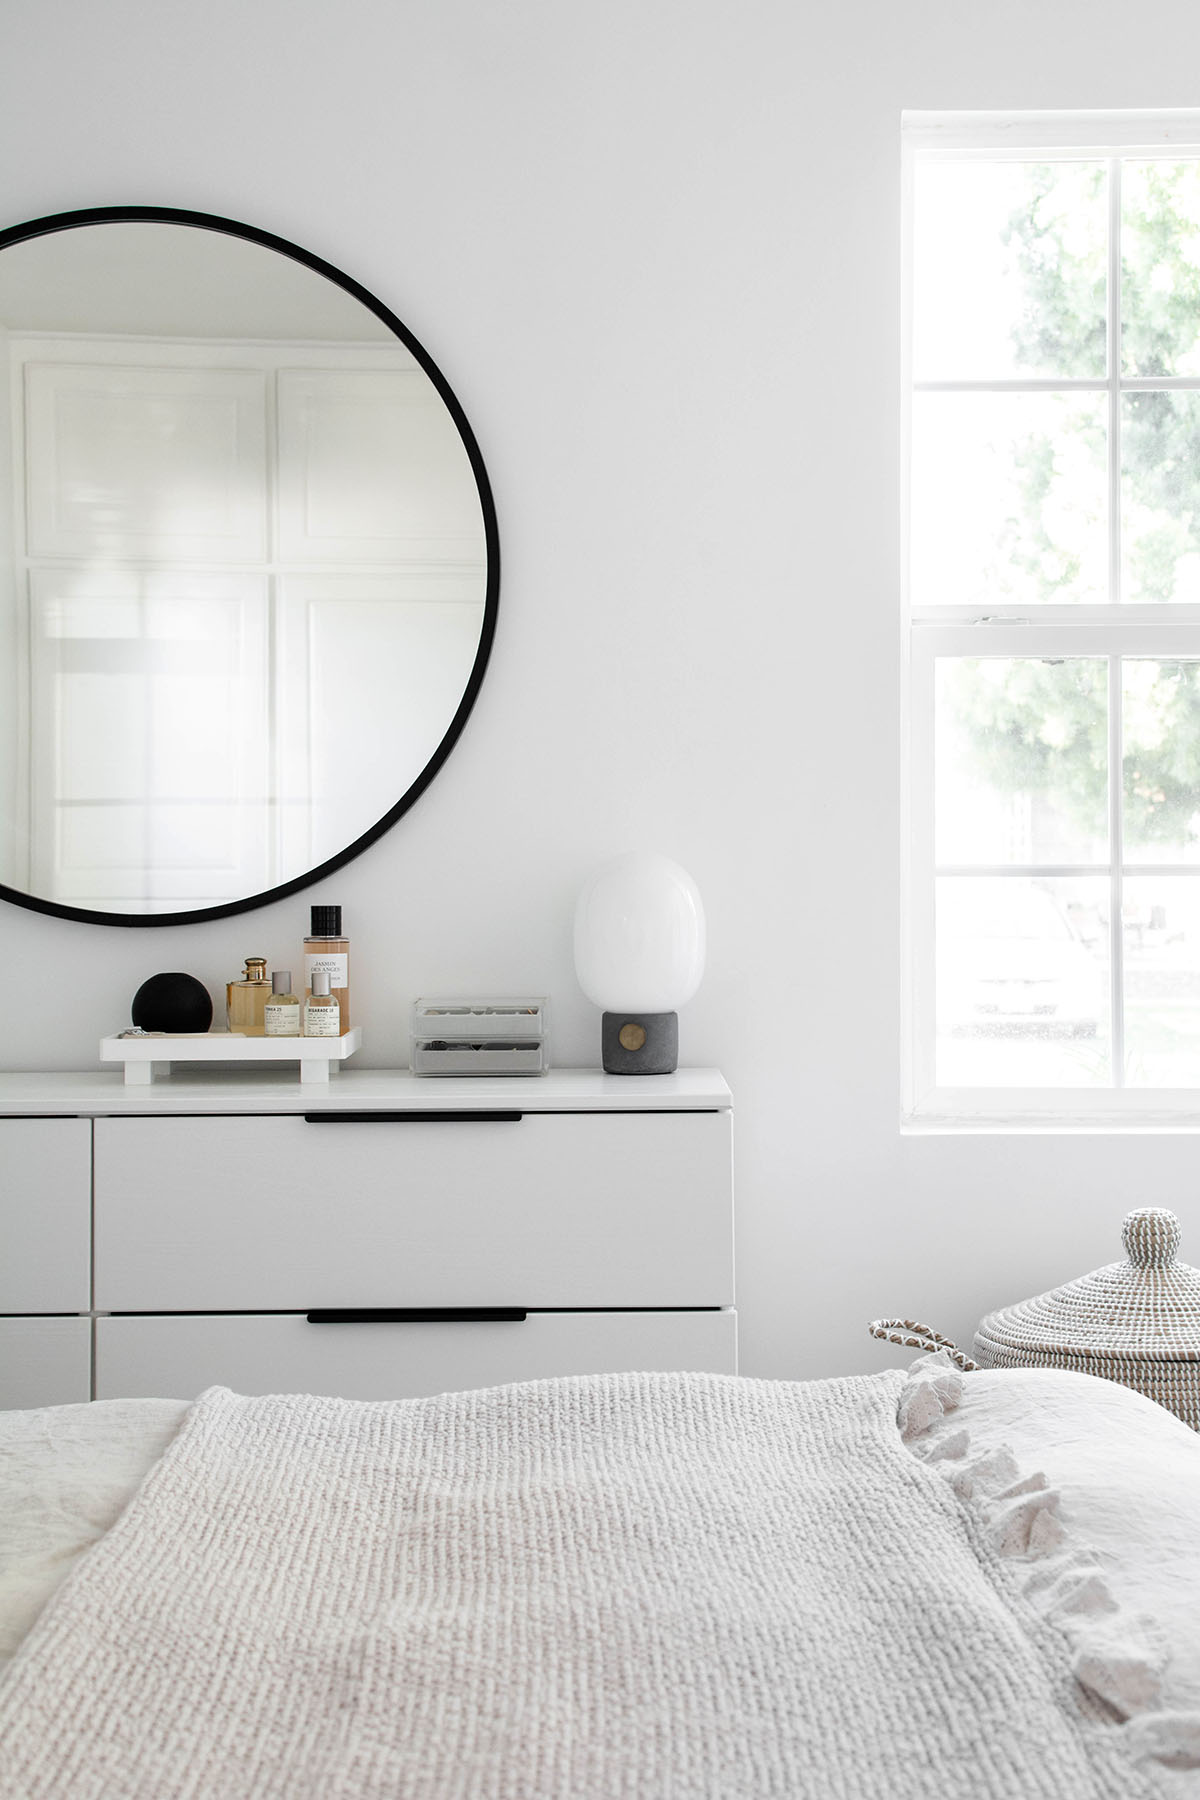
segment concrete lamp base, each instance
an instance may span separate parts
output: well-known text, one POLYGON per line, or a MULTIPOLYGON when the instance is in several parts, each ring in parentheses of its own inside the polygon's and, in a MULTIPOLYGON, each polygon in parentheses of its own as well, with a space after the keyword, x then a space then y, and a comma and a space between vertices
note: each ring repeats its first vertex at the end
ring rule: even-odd
POLYGON ((644 1013, 605 1012, 602 1017, 602 1065, 605 1072, 622 1075, 647 1075, 673 1073, 678 1065, 678 1021, 676 1012, 644 1013))

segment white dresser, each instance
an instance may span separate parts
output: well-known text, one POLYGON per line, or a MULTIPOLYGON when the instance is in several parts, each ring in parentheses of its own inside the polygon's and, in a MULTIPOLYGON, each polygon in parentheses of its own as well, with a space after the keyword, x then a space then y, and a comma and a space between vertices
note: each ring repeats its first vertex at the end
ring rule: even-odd
POLYGON ((192 1396, 215 1382, 242 1392, 306 1391, 380 1400, 553 1375, 636 1369, 736 1370, 730 1093, 715 1070, 631 1079, 569 1069, 531 1080, 419 1080, 406 1073, 343 1070, 325 1089, 301 1088, 286 1070, 247 1073, 195 1070, 148 1088, 125 1089, 118 1075, 0 1075, 0 1407, 23 1407, 127 1395, 192 1396))

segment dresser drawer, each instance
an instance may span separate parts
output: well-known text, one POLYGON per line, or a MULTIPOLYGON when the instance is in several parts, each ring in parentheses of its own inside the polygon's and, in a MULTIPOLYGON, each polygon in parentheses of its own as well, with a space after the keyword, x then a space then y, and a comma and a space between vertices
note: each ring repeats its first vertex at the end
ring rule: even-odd
POLYGON ((84 1119, 23 1119, 0 1121, 0 1314, 85 1312, 90 1306, 91 1168, 91 1124, 84 1119))
POLYGON ((725 1307, 733 1303, 731 1125, 728 1112, 526 1114, 511 1121, 417 1116, 308 1123, 301 1117, 100 1118, 95 1125, 95 1304, 101 1311, 303 1311, 328 1307, 501 1306, 529 1308, 725 1307))
POLYGON ((191 1399, 209 1385, 223 1385, 242 1393, 307 1392, 363 1399, 395 1399, 552 1376, 639 1370, 699 1370, 731 1374, 736 1371, 736 1317, 730 1310, 702 1313, 532 1313, 523 1322, 308 1324, 303 1315, 101 1317, 96 1324, 96 1397, 149 1396, 191 1399))
POLYGON ((23 1409, 88 1401, 91 1397, 91 1319, 84 1317, 29 1317, 21 1318, 0 1318, 0 1409, 23 1409))

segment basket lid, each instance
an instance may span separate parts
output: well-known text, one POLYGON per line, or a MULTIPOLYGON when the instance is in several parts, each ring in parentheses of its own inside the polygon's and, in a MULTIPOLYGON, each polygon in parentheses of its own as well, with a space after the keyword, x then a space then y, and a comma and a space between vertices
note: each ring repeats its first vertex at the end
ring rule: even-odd
POLYGON ((1167 1209, 1145 1208, 1132 1211, 1123 1220, 1122 1237, 1127 1257, 1041 1295, 989 1314, 981 1323, 976 1337, 1025 1351, 1120 1355, 1136 1359, 1200 1361, 1200 1270, 1175 1259, 1181 1236, 1178 1218, 1167 1209))

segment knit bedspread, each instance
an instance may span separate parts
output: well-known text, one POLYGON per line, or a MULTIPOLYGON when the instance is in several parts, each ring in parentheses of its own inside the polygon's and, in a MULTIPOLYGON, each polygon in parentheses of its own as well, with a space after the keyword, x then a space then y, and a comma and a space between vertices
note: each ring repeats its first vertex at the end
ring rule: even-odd
POLYGON ((903 1443, 896 1419, 906 1377, 894 1373, 805 1384, 658 1373, 561 1379, 395 1403, 206 1391, 117 1524, 83 1559, 37 1623, 0 1686, 0 1795, 9 1800, 679 1800, 978 1800, 1130 1800, 1183 1790, 1130 1754, 1119 1720, 1078 1688, 1066 1640, 1025 1601, 1008 1563, 952 1486, 903 1443))

